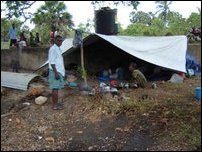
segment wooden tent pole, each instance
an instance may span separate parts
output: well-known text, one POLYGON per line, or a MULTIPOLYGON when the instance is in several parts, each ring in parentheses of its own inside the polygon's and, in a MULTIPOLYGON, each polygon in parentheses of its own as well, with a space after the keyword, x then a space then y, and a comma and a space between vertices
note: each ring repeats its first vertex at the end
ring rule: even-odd
POLYGON ((80 45, 81 53, 81 64, 82 72, 82 76, 84 79, 85 88, 87 85, 87 80, 86 73, 84 65, 84 55, 83 46, 83 42, 81 42, 81 47, 80 45))

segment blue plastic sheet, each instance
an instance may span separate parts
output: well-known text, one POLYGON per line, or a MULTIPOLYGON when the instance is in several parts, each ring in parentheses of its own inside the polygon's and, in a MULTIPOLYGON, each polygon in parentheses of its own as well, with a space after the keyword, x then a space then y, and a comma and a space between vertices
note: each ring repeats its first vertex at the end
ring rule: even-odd
POLYGON ((198 63, 196 59, 192 54, 188 53, 186 55, 186 68, 188 75, 189 73, 189 71, 192 70, 194 71, 194 75, 196 76, 201 75, 201 64, 198 63))

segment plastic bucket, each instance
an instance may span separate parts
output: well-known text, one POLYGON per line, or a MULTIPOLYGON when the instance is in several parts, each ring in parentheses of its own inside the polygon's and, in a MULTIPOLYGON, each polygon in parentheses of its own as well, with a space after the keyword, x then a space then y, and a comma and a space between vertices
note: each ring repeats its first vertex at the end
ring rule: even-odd
POLYGON ((77 87, 78 85, 78 84, 74 82, 70 82, 69 85, 69 87, 77 87))
POLYGON ((196 89, 196 98, 197 100, 201 100, 201 87, 196 87, 195 91, 196 89))

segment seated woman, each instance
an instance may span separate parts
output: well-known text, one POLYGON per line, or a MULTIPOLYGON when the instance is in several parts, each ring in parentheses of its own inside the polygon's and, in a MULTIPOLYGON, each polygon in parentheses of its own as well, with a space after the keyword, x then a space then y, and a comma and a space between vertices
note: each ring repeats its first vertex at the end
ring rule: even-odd
POLYGON ((34 37, 31 31, 30 34, 30 46, 37 46, 34 40, 34 37))
POLYGON ((146 86, 147 80, 144 75, 141 71, 137 69, 137 64, 136 64, 133 62, 131 62, 129 66, 129 70, 132 74, 132 82, 133 80, 136 84, 137 82, 138 87, 145 88, 146 86))
POLYGON ((19 47, 22 47, 20 48, 27 46, 27 40, 24 34, 24 30, 20 35, 20 39, 18 43, 19 47))

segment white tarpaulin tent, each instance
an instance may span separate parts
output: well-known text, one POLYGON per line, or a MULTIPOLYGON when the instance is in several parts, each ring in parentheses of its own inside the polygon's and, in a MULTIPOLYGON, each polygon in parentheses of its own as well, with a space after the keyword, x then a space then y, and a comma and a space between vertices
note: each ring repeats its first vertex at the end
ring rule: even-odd
POLYGON ((171 69, 178 71, 185 72, 186 74, 186 58, 187 44, 187 40, 186 36, 163 36, 159 37, 155 36, 156 37, 135 36, 117 36, 113 35, 107 36, 109 35, 95 34, 98 36, 102 38, 121 49, 126 52, 138 58, 159 66, 171 69))
MULTIPOLYGON (((103 39, 107 41, 113 45, 130 54, 131 55, 148 62, 159 66, 178 71, 185 72, 186 74, 186 58, 187 44, 187 40, 186 36, 124 36, 110 35, 96 34, 92 34, 83 39, 83 45, 91 43, 96 43, 96 39, 103 39)), ((69 41, 64 41, 62 45, 63 52, 65 52, 74 47, 73 46, 69 41)), ((49 62, 47 61, 46 63, 39 67, 40 68, 49 62)), ((96 46, 99 47, 103 47, 101 46, 96 46)))

